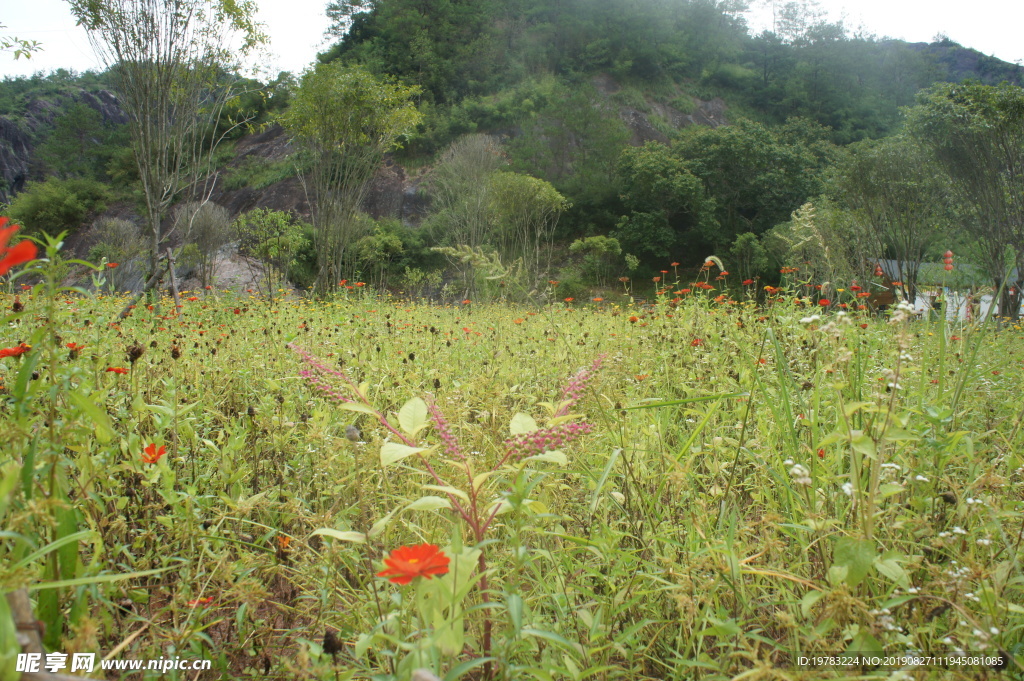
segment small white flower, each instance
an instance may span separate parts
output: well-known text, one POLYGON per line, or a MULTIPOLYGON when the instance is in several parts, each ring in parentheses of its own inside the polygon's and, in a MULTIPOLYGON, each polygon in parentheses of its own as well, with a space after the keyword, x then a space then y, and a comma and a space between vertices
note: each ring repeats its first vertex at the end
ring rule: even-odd
POLYGON ((977 540, 976 541, 977 544, 983 546, 988 546, 992 543, 990 539, 986 538, 982 538, 977 540))
POLYGON ((963 529, 964 528, 958 526, 954 526, 953 530, 952 530, 954 534, 965 535, 967 534, 967 531, 963 529))
POLYGON ((854 490, 854 486, 851 482, 847 482, 842 485, 842 489, 843 493, 847 495, 852 497, 854 490))
POLYGON ((929 482, 928 478, 922 475, 919 474, 915 476, 915 480, 922 482, 929 482))
POLYGON ((1000 631, 999 629, 995 627, 991 627, 989 631, 993 635, 997 635, 1001 632, 1000 631))
POLYGON ((821 319, 820 315, 815 314, 800 319, 798 323, 805 324, 810 324, 817 321, 821 319))

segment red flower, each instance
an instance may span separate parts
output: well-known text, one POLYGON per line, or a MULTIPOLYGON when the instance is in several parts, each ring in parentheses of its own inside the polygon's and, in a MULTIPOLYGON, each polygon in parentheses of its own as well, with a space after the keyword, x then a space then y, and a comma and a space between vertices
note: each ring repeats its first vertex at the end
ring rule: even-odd
POLYGON ((700 338, 694 338, 691 342, 691 346, 694 347, 701 346, 704 342, 704 340, 700 338))
POLYGON ((818 301, 818 304, 823 307, 826 307, 830 305, 830 300, 823 298, 818 301))
POLYGON ((593 300, 591 301, 597 302, 601 302, 603 301, 603 297, 595 297, 591 299, 593 300))
POLYGON ((674 262, 670 263, 670 266, 675 267, 679 266, 679 262, 674 262))
POLYGON ((35 259, 37 254, 37 246, 29 240, 23 240, 11 249, 6 246, 14 234, 21 228, 17 225, 6 227, 9 221, 7 217, 0 217, 0 276, 7 274, 13 267, 35 259))
POLYGON ((354 285, 357 287, 363 287, 366 285, 365 282, 358 282, 354 285))
POLYGON ((207 605, 213 602, 213 597, 207 597, 205 598, 195 599, 187 602, 188 607, 195 607, 201 605, 207 605))
POLYGON ((118 267, 118 263, 116 263, 110 262, 112 263, 107 263, 106 266, 109 269, 113 269, 117 267, 118 267))
POLYGON ((158 462, 160 458, 166 454, 166 445, 160 445, 159 450, 154 442, 146 447, 141 457, 143 462, 149 464, 154 464, 158 462))
POLYGON ((854 284, 849 287, 850 290, 854 292, 861 291, 862 289, 863 288, 858 285, 854 284))
POLYGON ((638 317, 636 316, 630 316, 627 320, 631 323, 635 323, 638 321, 638 317))
POLYGON ((450 560, 436 545, 426 543, 415 546, 401 547, 392 551, 389 557, 383 560, 388 569, 376 574, 381 577, 386 577, 394 583, 402 585, 408 584, 415 578, 421 576, 428 578, 434 575, 442 575, 448 573, 450 560))
POLYGON ((120 367, 111 367, 106 369, 106 372, 112 372, 118 374, 127 374, 128 370, 124 368, 120 367))
POLYGON ((31 346, 21 342, 19 345, 13 347, 0 349, 0 359, 7 357, 18 357, 30 350, 31 346))
POLYGON ((742 285, 750 285, 754 284, 754 280, 752 279, 747 279, 742 282, 742 285))
POLYGON ((724 270, 722 271, 721 271, 719 276, 720 276, 724 277, 729 275, 729 272, 724 270))
POLYGON ((653 277, 653 281, 656 283, 661 281, 661 277, 659 276, 655 276, 657 277, 653 277))
POLYGON ((574 298, 572 297, 568 297, 563 300, 566 302, 573 302, 574 300, 574 298))
POLYGON ((689 288, 683 288, 685 289, 681 289, 680 293, 685 294, 691 293, 691 289, 689 288))
POLYGON ((467 305, 471 303, 471 300, 469 299, 464 299, 462 302, 463 305, 467 305))
POLYGON ((74 342, 65 344, 67 348, 73 351, 79 351, 83 350, 86 346, 78 344, 74 342))
POLYGON ((344 286, 346 285, 348 280, 346 279, 344 279, 340 281, 338 285, 340 286, 344 286))

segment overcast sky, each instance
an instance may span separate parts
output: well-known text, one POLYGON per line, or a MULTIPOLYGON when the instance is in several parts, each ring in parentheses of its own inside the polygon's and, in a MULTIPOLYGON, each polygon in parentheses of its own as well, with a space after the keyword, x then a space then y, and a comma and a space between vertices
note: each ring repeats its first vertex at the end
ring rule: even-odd
MULTIPOLYGON (((900 38, 914 42, 929 42, 940 33, 963 45, 1010 62, 1024 63, 1024 0, 976 0, 966 3, 961 0, 821 0, 820 4, 830 10, 833 21, 842 18, 849 28, 876 35, 900 38)), ((30 75, 35 72, 64 68, 80 71, 100 68, 83 30, 76 26, 64 0, 3 0, 5 6, 0 19, 8 27, 1 34, 39 41, 44 49, 30 58, 15 60, 8 54, 0 54, 0 76, 30 75)), ((317 52, 325 48, 323 35, 327 22, 324 10, 327 0, 256 0, 260 7, 260 17, 271 39, 269 57, 263 64, 261 76, 272 76, 281 70, 300 72, 314 60, 317 52)), ((751 17, 751 24, 758 28, 771 25, 762 13, 751 17)))

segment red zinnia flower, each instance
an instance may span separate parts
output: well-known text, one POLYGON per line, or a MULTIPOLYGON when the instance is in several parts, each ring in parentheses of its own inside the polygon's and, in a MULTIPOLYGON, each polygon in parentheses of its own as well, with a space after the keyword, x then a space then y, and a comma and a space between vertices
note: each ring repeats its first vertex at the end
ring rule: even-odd
POLYGON ((829 299, 827 299, 823 298, 818 301, 818 304, 823 307, 827 307, 831 304, 829 299))
POLYGON ((754 284, 754 280, 752 279, 747 279, 742 282, 742 285, 750 285, 754 284))
POLYGON ((110 367, 106 369, 106 372, 112 372, 118 374, 127 374, 128 370, 124 368, 120 367, 110 367))
POLYGON ((152 443, 146 447, 141 457, 143 462, 149 464, 154 464, 158 462, 160 458, 166 454, 166 445, 161 445, 158 449, 155 443, 152 443))
POLYGON ((573 302, 574 300, 574 298, 572 297, 568 297, 563 300, 566 302, 573 302))
POLYGON ((402 585, 408 584, 415 578, 421 576, 428 578, 434 575, 442 575, 448 573, 450 560, 436 545, 425 543, 415 546, 401 547, 392 551, 389 557, 383 560, 388 569, 376 574, 381 577, 386 577, 394 583, 402 585))
POLYGON ((674 262, 670 263, 670 266, 675 267, 679 266, 679 262, 674 262))
POLYGON ((700 338, 694 338, 691 342, 691 346, 696 347, 702 345, 704 342, 704 340, 700 338))
POLYGON ((855 292, 863 290, 861 289, 863 288, 858 285, 854 284, 849 287, 850 290, 855 292))
POLYGON ((661 281, 661 277, 659 276, 655 277, 653 277, 653 281, 656 283, 661 281))
POLYGON ((358 282, 354 285, 357 287, 363 287, 366 285, 365 282, 358 282))
POLYGON ((471 303, 471 300, 469 299, 464 299, 462 302, 463 305, 467 305, 471 303))
POLYGON ((18 357, 27 352, 32 348, 23 342, 18 345, 13 347, 0 349, 0 359, 7 357, 18 357))
POLYGON ((118 263, 116 263, 110 262, 112 263, 107 263, 106 266, 107 268, 112 269, 118 267, 118 263))
POLYGON ((6 227, 9 221, 7 217, 0 217, 0 276, 7 274, 13 267, 35 259, 37 254, 37 246, 29 240, 23 240, 11 249, 6 246, 14 234, 21 228, 17 225, 6 227))
POLYGON ((638 317, 636 316, 630 316, 627 320, 631 323, 635 323, 638 321, 638 317))

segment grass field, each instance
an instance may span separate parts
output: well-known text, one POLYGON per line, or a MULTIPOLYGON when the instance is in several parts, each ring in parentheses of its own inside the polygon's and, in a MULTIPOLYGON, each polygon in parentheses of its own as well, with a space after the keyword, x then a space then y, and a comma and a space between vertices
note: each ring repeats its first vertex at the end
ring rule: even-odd
POLYGON ((125 298, 57 289, 52 266, 35 288, 3 294, 0 372, 0 517, 4 531, 0 567, 5 592, 28 586, 51 649, 125 658, 181 657, 213 660, 213 672, 170 672, 160 678, 408 679, 417 667, 450 679, 604 679, 1019 678, 1022 652, 1022 337, 1013 325, 974 328, 859 310, 850 290, 793 301, 803 289, 797 272, 776 292, 711 279, 709 290, 678 281, 640 309, 626 298, 525 307, 468 302, 449 307, 385 298, 357 288, 329 301, 267 301, 209 290, 145 304, 119 320, 125 298), (798 658, 847 653, 884 656, 895 666, 814 667, 798 658), (916 667, 898 662, 907 654, 935 657, 916 667), (953 656, 1001 657, 1003 667, 953 656))

